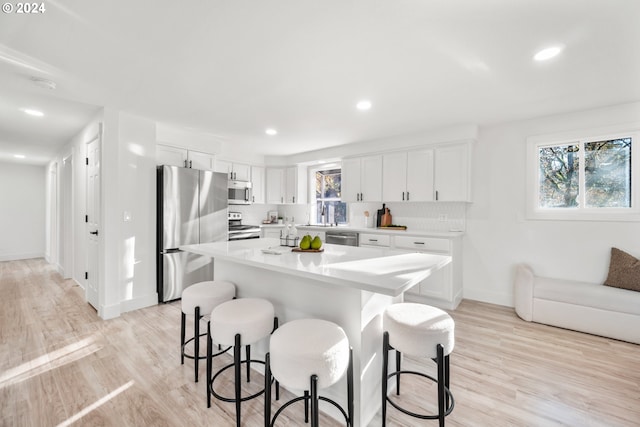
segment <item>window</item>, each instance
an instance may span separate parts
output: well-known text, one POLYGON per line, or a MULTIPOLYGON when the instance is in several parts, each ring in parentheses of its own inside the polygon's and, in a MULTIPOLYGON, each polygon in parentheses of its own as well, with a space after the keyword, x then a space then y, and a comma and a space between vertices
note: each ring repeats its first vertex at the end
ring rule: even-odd
POLYGON ((529 140, 528 167, 529 191, 528 210, 529 217, 555 219, 638 219, 637 185, 633 185, 639 175, 635 170, 640 166, 640 162, 635 160, 639 148, 635 132, 631 132, 624 134, 612 134, 602 137, 588 137, 571 139, 533 138, 529 140))
POLYGON ((341 169, 335 167, 334 169, 318 170, 315 171, 315 185, 316 223, 322 223, 322 213, 324 208, 327 223, 333 223, 337 222, 339 224, 347 222, 347 207, 346 203, 341 201, 341 169))

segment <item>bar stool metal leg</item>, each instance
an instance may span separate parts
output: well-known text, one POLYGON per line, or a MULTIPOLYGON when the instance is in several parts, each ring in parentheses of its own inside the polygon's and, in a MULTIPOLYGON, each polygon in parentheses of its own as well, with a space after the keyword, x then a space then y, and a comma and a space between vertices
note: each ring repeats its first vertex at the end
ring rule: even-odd
POLYGON ((311 376, 310 387, 311 409, 311 427, 318 427, 319 421, 319 403, 317 387, 318 382, 318 378, 315 374, 311 376))
POLYGON ((236 420, 236 425, 240 427, 241 415, 241 355, 240 334, 236 334, 235 338, 234 355, 235 386, 236 420))
POLYGON ((199 358, 200 360, 199 351, 200 333, 199 329, 200 319, 201 318, 200 313, 200 307, 196 305, 195 309, 194 322, 194 360, 195 370, 194 368, 195 376, 195 382, 198 382, 199 358))
POLYGON ((185 339, 186 319, 186 315, 183 311, 181 314, 181 366, 182 364, 183 366, 185 357, 184 352, 185 339))

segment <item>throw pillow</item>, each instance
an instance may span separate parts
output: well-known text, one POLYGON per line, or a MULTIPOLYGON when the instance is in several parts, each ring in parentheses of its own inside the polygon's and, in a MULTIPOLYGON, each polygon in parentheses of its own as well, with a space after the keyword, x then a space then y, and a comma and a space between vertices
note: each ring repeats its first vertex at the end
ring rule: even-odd
POLYGON ((620 288, 637 291, 640 291, 640 260, 629 254, 617 248, 611 248, 611 254, 610 263, 608 276, 604 284, 608 286, 620 288))

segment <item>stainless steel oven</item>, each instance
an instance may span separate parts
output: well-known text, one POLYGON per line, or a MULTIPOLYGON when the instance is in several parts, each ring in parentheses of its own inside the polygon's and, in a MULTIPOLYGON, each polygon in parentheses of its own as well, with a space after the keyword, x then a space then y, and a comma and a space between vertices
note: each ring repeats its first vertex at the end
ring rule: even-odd
POLYGON ((260 238, 261 232, 260 226, 256 225, 248 225, 242 224, 242 214, 239 212, 228 212, 228 241, 236 240, 240 240, 253 239, 260 238))
POLYGON ((228 180, 228 204, 231 205, 241 205, 251 204, 252 196, 252 183, 248 181, 228 180))

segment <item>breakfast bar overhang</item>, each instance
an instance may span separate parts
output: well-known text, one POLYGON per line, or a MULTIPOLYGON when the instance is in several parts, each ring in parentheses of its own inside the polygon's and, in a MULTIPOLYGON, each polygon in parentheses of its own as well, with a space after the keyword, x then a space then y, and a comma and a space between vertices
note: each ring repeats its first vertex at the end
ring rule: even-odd
MULTIPOLYGON (((452 261, 450 256, 408 252, 379 248, 368 248, 325 244, 323 252, 301 253, 279 245, 279 239, 255 239, 181 246, 182 250, 214 258, 214 280, 230 280, 237 286, 237 297, 255 297, 267 299, 273 303, 281 324, 299 318, 319 318, 334 322, 344 328, 354 352, 355 426, 367 426, 380 408, 381 401, 380 394, 382 331, 382 313, 388 305, 402 301, 404 292, 452 261)), ((345 378, 341 382, 320 393, 346 404, 345 378)), ((268 350, 268 342, 251 348, 261 358, 268 350)), ((320 408, 330 413, 329 408, 320 408)))

